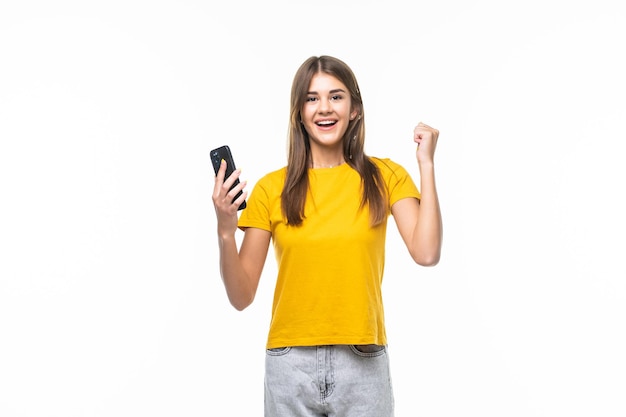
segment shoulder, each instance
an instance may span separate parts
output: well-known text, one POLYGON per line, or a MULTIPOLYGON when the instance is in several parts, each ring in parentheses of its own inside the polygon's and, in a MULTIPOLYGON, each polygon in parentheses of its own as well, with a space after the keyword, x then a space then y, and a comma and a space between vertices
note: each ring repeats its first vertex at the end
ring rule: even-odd
POLYGON ((380 173, 390 195, 390 205, 391 205, 403 198, 411 197, 420 198, 420 194, 409 172, 401 165, 387 158, 371 158, 371 159, 379 169, 380 173))
POLYGON ((286 167, 282 167, 282 168, 272 171, 262 176, 257 182, 256 186, 258 186, 266 189, 270 189, 278 187, 282 189, 286 176, 286 167))
POLYGON ((407 175, 407 171, 403 166, 388 158, 370 157, 370 160, 377 166, 381 173, 384 178, 387 178, 391 176, 402 176, 407 175))

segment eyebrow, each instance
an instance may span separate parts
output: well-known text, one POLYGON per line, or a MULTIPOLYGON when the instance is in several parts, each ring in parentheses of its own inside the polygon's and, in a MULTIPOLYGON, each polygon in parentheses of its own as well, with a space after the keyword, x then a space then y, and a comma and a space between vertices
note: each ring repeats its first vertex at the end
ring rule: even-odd
MULTIPOLYGON (((346 93, 345 90, 341 89, 334 89, 329 91, 329 94, 342 93, 346 93)), ((319 94, 318 92, 314 91, 310 91, 306 94, 315 95, 319 94)))

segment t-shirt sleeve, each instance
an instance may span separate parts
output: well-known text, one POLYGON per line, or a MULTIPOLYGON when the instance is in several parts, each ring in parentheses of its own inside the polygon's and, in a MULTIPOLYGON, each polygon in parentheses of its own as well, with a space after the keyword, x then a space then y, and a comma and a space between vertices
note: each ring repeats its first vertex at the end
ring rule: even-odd
POLYGON ((406 169, 400 165, 389 160, 385 160, 385 164, 389 170, 387 174, 388 176, 386 180, 389 194, 389 203, 390 207, 396 202, 405 198, 415 198, 420 199, 421 195, 418 189, 410 175, 406 169))
POLYGON ((251 227, 271 231, 270 212, 270 206, 269 195, 263 182, 261 179, 254 187, 247 201, 247 207, 242 211, 238 221, 238 227, 242 230, 251 227))

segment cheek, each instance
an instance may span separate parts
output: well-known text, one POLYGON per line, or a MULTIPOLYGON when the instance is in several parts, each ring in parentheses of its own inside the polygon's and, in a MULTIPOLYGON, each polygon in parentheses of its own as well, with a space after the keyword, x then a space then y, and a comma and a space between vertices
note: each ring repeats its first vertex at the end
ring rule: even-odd
POLYGON ((302 106, 300 112, 300 113, 303 118, 308 116, 309 117, 313 114, 315 113, 315 108, 311 102, 305 102, 302 106))
POLYGON ((312 128, 313 130, 314 125, 313 123, 305 119, 303 119, 303 121, 301 125, 304 131, 310 136, 311 136, 312 128))

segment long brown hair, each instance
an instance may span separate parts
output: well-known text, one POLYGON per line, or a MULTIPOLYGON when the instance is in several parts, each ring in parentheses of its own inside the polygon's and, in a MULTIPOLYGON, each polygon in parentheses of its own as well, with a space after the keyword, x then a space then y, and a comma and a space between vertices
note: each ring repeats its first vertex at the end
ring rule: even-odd
POLYGON ((301 225, 304 218, 304 208, 309 185, 308 170, 311 154, 309 136, 300 120, 311 80, 317 73, 324 73, 335 77, 346 86, 351 97, 352 109, 357 111, 359 116, 350 122, 343 138, 343 152, 345 161, 361 175, 362 194, 361 207, 369 206, 371 226, 376 226, 385 220, 388 208, 385 201, 386 191, 380 171, 374 163, 364 152, 364 143, 365 133, 363 104, 357 81, 351 69, 341 60, 328 56, 313 56, 306 60, 297 71, 292 84, 288 141, 288 161, 286 178, 281 197, 281 207, 288 224, 296 226, 301 225))

